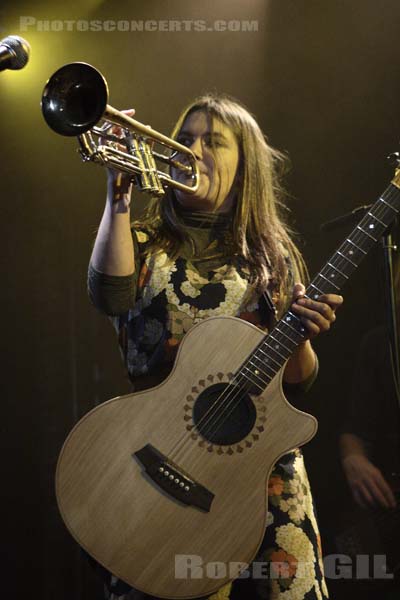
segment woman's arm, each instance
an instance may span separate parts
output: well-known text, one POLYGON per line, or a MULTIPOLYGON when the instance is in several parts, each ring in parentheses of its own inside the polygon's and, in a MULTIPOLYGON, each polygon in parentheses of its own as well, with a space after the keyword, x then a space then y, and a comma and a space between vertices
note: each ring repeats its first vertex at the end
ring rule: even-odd
POLYGON ((121 276, 133 275, 135 269, 134 248, 132 238, 130 219, 130 201, 132 185, 128 176, 108 171, 107 197, 104 211, 95 241, 90 261, 91 266, 97 271, 106 275, 121 276))
POLYGON ((309 340, 299 344, 286 364, 286 366, 283 377, 283 382, 290 384, 295 384, 303 382, 310 378, 316 370, 317 366, 317 358, 309 340))
POLYGON ((94 245, 88 271, 88 293, 93 304, 102 312, 110 316, 125 314, 133 305, 135 295, 137 275, 135 271, 135 247, 132 236, 129 207, 130 203, 131 185, 129 177, 109 171, 108 176, 108 187, 106 204, 94 245))
MULTIPOLYGON (((96 237, 88 269, 88 291, 93 304, 100 310, 109 315, 119 315, 128 311, 132 306, 135 293, 136 278, 135 267, 135 247, 132 236, 130 218, 130 205, 132 189, 131 176, 111 169, 107 169, 107 191, 106 204, 96 237)), ((111 130, 112 134, 118 136, 122 135, 121 127, 115 126, 111 130)), ((136 112, 132 109, 123 112, 131 116, 136 112)))
MULTIPOLYGON (((107 195, 105 207, 94 245, 89 265, 98 272, 113 276, 125 276, 134 274, 135 266, 134 249, 130 224, 130 205, 132 189, 131 176, 111 169, 107 169, 107 195)), ((113 126, 110 131, 113 135, 118 137, 123 135, 121 128, 117 126, 113 126)), ((130 109, 122 111, 129 116, 133 116, 135 109, 130 109)))

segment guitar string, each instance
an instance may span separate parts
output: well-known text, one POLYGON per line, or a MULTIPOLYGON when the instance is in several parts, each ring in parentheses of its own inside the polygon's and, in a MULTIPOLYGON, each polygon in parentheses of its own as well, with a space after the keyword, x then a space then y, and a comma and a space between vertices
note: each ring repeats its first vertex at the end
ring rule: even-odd
MULTIPOLYGON (((209 419, 207 425, 210 425, 209 429, 204 431, 204 435, 215 436, 221 427, 228 419, 232 413, 239 404, 243 397, 242 394, 237 404, 233 405, 229 413, 225 416, 225 421, 221 421, 224 417, 224 413, 228 410, 232 403, 239 395, 231 399, 231 401, 220 406, 219 415, 215 414, 214 420, 210 423, 211 419, 209 419), (214 425, 218 426, 213 431, 214 425)), ((252 394, 258 397, 261 396, 273 379, 283 367, 283 364, 271 379, 267 372, 264 372, 261 366, 257 366, 257 369, 263 373, 267 377, 267 381, 263 381, 261 377, 255 376, 262 381, 263 385, 261 385, 257 382, 250 379, 245 376, 243 385, 240 389, 240 392, 250 393, 253 386, 259 387, 260 392, 252 394)), ((269 335, 268 333, 264 339, 266 339, 269 335)))
MULTIPOLYGON (((218 397, 196 425, 197 429, 198 429, 202 421, 208 417, 208 425, 215 416, 220 411, 218 418, 229 408, 236 399, 240 397, 240 392, 242 392, 246 384, 246 380, 244 380, 244 385, 239 389, 239 393, 235 393, 235 386, 230 385, 231 389, 227 396, 224 398, 225 389, 218 397), (222 400, 227 401, 232 393, 233 395, 224 408, 222 400), (216 408, 213 415, 211 414, 214 408, 216 408)), ((184 448, 185 443, 193 439, 191 434, 185 432, 180 440, 179 439, 169 453, 169 458, 176 460, 175 458, 177 453, 184 448), (179 444, 181 445, 179 449, 175 450, 179 444)), ((385 199, 389 200, 399 192, 398 187, 393 190, 390 190, 385 199)), ((238 404, 237 402, 231 410, 223 422, 221 422, 217 429, 218 430, 231 414, 238 404)), ((378 209, 382 207, 382 204, 378 204, 380 199, 385 195, 385 190, 371 210, 373 210, 376 206, 378 209)), ((257 383, 248 380, 252 383, 260 387, 261 394, 270 383, 269 380, 262 389, 257 383)), ((241 370, 239 372, 232 381, 241 374, 241 370)), ((367 215, 365 215, 359 223, 363 221, 367 215)), ((254 355, 254 351, 249 354, 249 356, 254 355)), ((382 237, 383 233, 379 236, 379 240, 382 237)), ((270 335, 267 334, 264 339, 265 339, 270 335)), ((263 374, 269 377, 266 373, 263 374)), ((389 223, 386 227, 387 227, 391 224, 389 223)), ((212 434, 215 435, 216 431, 212 434)))
MULTIPOLYGON (((235 376, 232 382, 241 375, 243 376, 243 385, 240 386, 237 394, 237 386, 233 385, 228 386, 230 389, 228 395, 224 398, 225 389, 216 399, 212 405, 196 425, 197 429, 202 422, 209 416, 207 425, 211 424, 211 426, 216 423, 211 421, 219 411, 218 419, 220 418, 227 409, 231 406, 235 399, 239 398, 239 402, 234 404, 228 415, 229 416, 239 403, 241 398, 241 394, 248 384, 257 386, 260 390, 258 396, 263 392, 272 380, 267 372, 261 371, 270 381, 264 382, 262 387, 256 382, 244 376, 240 370, 235 376), (221 400, 229 400, 224 406, 221 400), (214 414, 211 416, 212 410, 215 408, 214 414), (230 401, 229 396, 232 396, 230 401)), ((186 431, 180 440, 177 441, 169 454, 170 458, 177 461, 176 457, 178 452, 184 448, 185 443, 193 439, 190 434, 186 434, 186 431), (176 450, 175 454, 172 454, 177 446, 182 442, 180 448, 176 450)), ((254 355, 255 351, 254 350, 247 355, 249 357, 254 355)), ((269 333, 262 340, 259 345, 268 337, 269 333)), ((217 431, 223 423, 223 420, 218 426, 217 431)), ((274 376, 281 370, 282 366, 279 368, 274 376)), ((258 366, 258 370, 262 370, 260 366, 258 366)))
MULTIPOLYGON (((267 372, 263 371, 262 366, 256 367, 266 376, 268 380, 263 382, 263 386, 261 386, 256 382, 250 379, 239 370, 230 383, 229 381, 227 386, 215 400, 196 425, 197 430, 205 421, 207 425, 213 425, 212 418, 220 411, 220 417, 222 412, 236 399, 240 397, 242 392, 248 384, 255 385, 259 388, 261 394, 266 388, 282 367, 280 367, 272 378, 270 376, 267 372), (243 378, 243 384, 241 387, 237 388, 237 382, 241 375, 243 378), (228 400, 233 393, 233 397, 229 403, 224 407, 222 400, 228 400), (229 387, 228 395, 224 397, 225 393, 229 387), (214 408, 215 409, 214 414, 211 414, 214 408), (236 390, 238 389, 238 393, 235 395, 236 390)), ((169 458, 176 460, 177 452, 183 448, 186 441, 193 440, 191 433, 184 432, 183 436, 177 441, 168 454, 169 458), (182 443, 181 447, 177 449, 175 454, 173 454, 175 450, 180 443, 182 443)), ((244 364, 248 361, 249 357, 254 356, 257 349, 267 338, 271 332, 267 332, 262 339, 257 347, 250 352, 242 364, 244 364)), ((237 406, 235 404, 232 410, 237 406)))
MULTIPOLYGON (((272 379, 266 382, 263 382, 263 388, 257 382, 245 378, 248 376, 243 376, 243 385, 237 390, 237 386, 231 386, 231 389, 226 397, 224 398, 225 389, 217 398, 206 414, 203 418, 215 408, 213 415, 209 417, 207 425, 215 425, 216 420, 220 419, 229 408, 230 406, 232 407, 224 421, 221 421, 213 433, 214 436, 223 424, 232 413, 241 401, 243 391, 249 391, 245 389, 248 384, 255 385, 260 389, 259 396, 265 391, 272 379), (228 400, 224 405, 220 400, 228 400), (235 399, 239 399, 239 401, 234 404, 235 399), (213 417, 215 421, 211 421, 213 417), (217 419, 214 418, 217 414, 217 419)), ((173 451, 182 440, 182 444, 178 450, 174 453, 174 461, 178 452, 184 448, 186 442, 192 440, 191 436, 184 433, 181 439, 174 445, 173 451)), ((274 378, 283 367, 283 364, 274 376, 274 378)), ((237 376, 243 375, 240 370, 237 376)), ((267 373, 263 371, 265 376, 270 377, 267 373)), ((205 441, 212 445, 214 444, 208 440, 205 441)), ((267 334, 263 339, 265 340, 269 334, 267 334)), ((254 352, 254 351, 248 355, 251 356, 254 352)), ((200 421, 197 425, 198 430, 200 421)), ((261 370, 260 366, 256 367, 261 370)))
MULTIPOLYGON (((271 378, 262 384, 262 385, 245 377, 243 379, 243 384, 239 389, 237 394, 229 402, 225 402, 225 405, 219 403, 219 415, 215 410, 213 422, 210 418, 203 432, 203 436, 210 437, 215 436, 219 429, 224 424, 243 398, 243 394, 250 394, 259 397, 266 389, 272 380, 271 378), (234 404, 230 412, 226 416, 225 421, 220 421, 225 417, 224 413, 228 410, 232 403, 238 397, 238 403, 234 404), (255 386, 259 388, 259 392, 251 394, 251 390, 255 386)), ((268 374, 263 372, 263 374, 269 378, 268 374)), ((228 396, 224 399, 227 400, 228 396)), ((277 373, 280 371, 281 367, 277 373)))
MULTIPOLYGON (((235 407, 233 407, 227 416, 225 420, 231 415, 235 407)), ((376 203, 377 205, 377 209, 381 208, 383 206, 380 204, 378 204, 379 200, 378 199, 376 203)), ((220 427, 222 423, 221 423, 213 433, 214 436, 216 432, 217 432, 220 427)), ((382 237, 384 230, 383 230, 381 235, 378 237, 380 238, 382 237)), ((361 221, 360 222, 360 223, 365 219, 366 215, 365 215, 361 221)), ((376 212, 375 210, 375 214, 379 211, 377 210, 376 212)), ((394 190, 394 192, 397 192, 397 190, 394 190)), ((266 384, 269 385, 269 382, 266 384)), ((394 195, 393 193, 392 191, 392 195, 394 195)), ((385 210, 384 213, 385 214, 386 214, 385 210)), ((373 215, 372 215, 373 217, 375 216, 373 215)), ((388 226, 389 225, 385 226, 388 227, 388 226)), ((316 279, 318 276, 317 274, 317 276, 316 279)))
MULTIPOLYGON (((224 397, 222 393, 219 398, 218 397, 216 401, 211 408, 212 408, 216 405, 217 401, 218 403, 222 409, 222 410, 218 416, 219 419, 221 419, 223 415, 223 414, 236 398, 239 397, 239 394, 234 395, 230 402, 224 407, 220 404, 220 400, 224 397)), ((380 212, 379 214, 379 209, 382 208, 382 204, 378 204, 379 200, 379 198, 376 203, 376 208, 375 213, 371 216, 377 215, 382 216, 380 212)), ((226 418, 225 419, 225 423, 227 419, 231 415, 233 411, 236 407, 238 403, 237 402, 230 411, 226 418)), ((394 195, 394 192, 397 192, 397 188, 396 190, 391 190, 389 194, 387 195, 387 199, 391 199, 389 198, 394 195)), ((218 425, 216 430, 214 430, 213 435, 217 434, 216 433, 220 428, 224 421, 223 421, 218 425)), ((244 387, 243 385, 239 391, 239 392, 243 391, 246 385, 246 381, 244 385, 244 387)), ((264 391, 266 386, 269 385, 269 380, 262 390, 260 391, 264 391)), ((383 235, 383 230, 381 235, 380 235, 378 239, 383 235)), ((361 223, 366 216, 365 214, 365 217, 359 222, 361 223)), ((254 384, 252 385, 259 385, 254 382, 252 382, 254 384)), ((214 414, 216 414, 219 407, 218 407, 214 414)), ((384 210, 384 216, 386 216, 386 212, 384 210)), ((213 424, 212 422, 212 426, 215 425, 215 420, 213 424)), ((229 393, 226 398, 226 399, 229 398, 229 393)), ((207 441, 212 444, 211 440, 207 441)), ((209 421, 211 421, 211 418, 209 418, 209 421)), ((207 411, 209 413, 210 411, 211 410, 207 411)), ((204 432, 203 436, 206 433, 204 432)))
MULTIPOLYGON (((255 376, 263 382, 263 387, 256 382, 249 379, 247 380, 250 384, 250 389, 246 390, 246 380, 242 389, 249 393, 252 385, 255 385, 260 388, 260 393, 256 395, 258 397, 264 392, 271 382, 272 380, 279 372, 285 365, 287 358, 284 364, 279 367, 275 374, 271 379, 270 375, 266 372, 264 372, 261 366, 257 364, 257 370, 260 370, 267 378, 267 382, 265 382, 259 377, 255 373, 255 376)), ((211 422, 211 429, 215 425, 216 421, 224 416, 223 414, 229 407, 232 402, 223 407, 221 406, 222 410, 220 412, 217 419, 216 418, 212 424, 211 422)), ((225 422, 223 421, 218 424, 216 429, 212 433, 208 429, 208 435, 215 435, 223 424, 225 422)), ((231 409, 226 417, 225 421, 227 420, 235 409, 237 405, 236 403, 231 409)), ((298 344, 296 341, 291 339, 291 341, 297 345, 298 344)), ((267 338, 269 334, 267 336, 263 339, 267 339, 267 338)), ((275 331, 275 328, 271 332, 275 331)), ((292 352, 296 348, 293 348, 292 352)), ((262 359, 256 359, 259 361, 262 359)))
MULTIPOLYGON (((241 398, 240 394, 245 388, 248 383, 255 385, 260 388, 260 393, 263 392, 282 367, 280 367, 272 378, 270 376, 267 372, 263 371, 259 365, 257 368, 267 377, 268 381, 263 383, 263 387, 250 379, 239 370, 235 375, 232 381, 228 382, 227 386, 215 400, 211 406, 207 410, 196 425, 197 430, 204 421, 209 424, 213 425, 212 420, 213 416, 218 413, 218 410, 225 410, 221 401, 224 400, 228 400, 230 395, 234 394, 230 402, 228 402, 227 407, 237 398, 241 398), (237 387, 234 380, 238 380, 242 375, 243 379, 243 384, 236 395, 237 387), (229 389, 228 395, 225 398, 223 397, 228 387, 229 389), (214 408, 214 415, 211 414, 214 408)), ((184 432, 180 440, 177 441, 168 454, 168 457, 172 460, 177 460, 176 456, 179 451, 184 448, 185 443, 193 439, 191 433, 184 432), (180 448, 176 447, 181 444, 180 448)), ((248 361, 249 357, 254 356, 257 349, 268 336, 272 332, 268 332, 264 336, 255 350, 253 349, 244 360, 242 364, 244 364, 248 361)), ((235 405, 232 410, 237 406, 235 405)))
MULTIPOLYGON (((221 402, 229 399, 229 396, 234 395, 228 405, 237 398, 239 398, 246 384, 245 378, 243 378, 244 385, 238 388, 237 385, 241 381, 239 380, 241 372, 239 371, 232 380, 216 399, 211 406, 202 417, 196 425, 196 429, 198 430, 205 420, 208 425, 222 407, 221 402), (228 395, 224 397, 225 393, 229 387, 228 395), (212 413, 213 409, 215 409, 213 415, 212 413)), ((177 441, 168 454, 168 457, 177 462, 177 454, 184 449, 186 443, 190 441, 194 441, 191 433, 184 432, 181 438, 177 441)), ((260 388, 261 392, 266 388, 260 388)), ((211 443, 207 440, 204 441, 211 443)))
MULTIPOLYGON (((220 412, 219 418, 220 417, 223 412, 229 407, 235 399, 239 397, 240 393, 244 388, 246 384, 246 380, 245 379, 244 385, 239 389, 239 393, 235 395, 235 393, 234 395, 235 389, 233 385, 232 388, 232 393, 234 394, 230 401, 224 408, 222 403, 221 405, 221 400, 222 400, 224 396, 224 392, 218 397, 210 408, 206 413, 201 420, 197 425, 197 429, 199 426, 201 421, 209 414, 210 414, 213 408, 216 407, 216 409, 214 412, 214 416, 219 411, 217 410, 222 408, 222 413, 220 412), (218 405, 217 407, 215 406, 218 405)), ((185 442, 186 441, 188 441, 193 438, 190 436, 192 435, 184 433, 183 437, 181 438, 182 444, 181 448, 182 450, 185 442)), ((387 197, 388 200, 398 192, 397 188, 395 189, 390 191, 387 197)), ((378 204, 378 203, 380 199, 385 193, 385 191, 380 198, 376 201, 376 204, 377 208, 381 208, 383 204, 378 204)), ((237 404, 233 406, 233 407, 227 416, 227 419, 232 413, 232 412, 236 407, 238 403, 237 404)), ((265 389, 269 384, 271 382, 267 382, 264 387, 265 388, 260 388, 262 393, 265 389)), ((173 451, 176 446, 181 442, 179 441, 178 441, 172 450, 173 451)), ((208 422, 210 422, 212 417, 210 416, 208 420, 208 422)), ((223 423, 223 422, 218 426, 217 431, 223 423)), ((228 394, 228 396, 224 399, 226 400, 228 399, 230 394, 228 394)), ((360 223, 364 220, 365 216, 360 222, 360 223)), ((240 377, 240 370, 238 374, 240 377)), ((216 431, 212 434, 215 435, 216 431)), ((254 384, 254 382, 249 381, 254 384)), ((266 337, 268 337, 268 333, 266 337)), ((208 442, 211 443, 212 445, 212 442, 208 442)), ((250 355, 252 354, 251 352, 250 355)), ((227 420, 226 418, 225 421, 227 420)))
MULTIPOLYGON (((272 379, 271 379, 269 374, 263 370, 261 366, 257 364, 257 368, 270 380, 266 382, 263 382, 264 386, 260 386, 257 382, 247 378, 247 376, 243 376, 243 385, 239 387, 239 389, 235 386, 231 386, 228 395, 224 397, 226 390, 226 388, 216 400, 197 425, 197 429, 199 429, 199 424, 203 422, 206 417, 211 414, 213 408, 218 405, 212 416, 215 420, 211 422, 211 416, 208 420, 208 424, 211 423, 211 427, 215 426, 216 422, 221 419, 226 411, 235 399, 240 397, 242 391, 250 391, 245 387, 249 384, 259 387, 261 394, 266 388, 272 379), (223 404, 222 405, 221 400, 229 400, 229 396, 231 396, 230 402, 223 404), (234 393, 238 390, 237 394, 234 393)), ((217 432, 222 425, 224 421, 222 421, 213 432, 213 436, 217 432)), ((236 408, 237 404, 234 404, 232 408, 227 417, 229 417, 233 410, 236 408)), ((237 378, 244 374, 240 372, 237 374, 237 378)), ((213 443, 210 440, 207 441, 211 444, 213 443)), ((264 340, 268 337, 268 333, 264 339, 264 340)), ((203 436, 204 436, 206 432, 202 432, 203 436)), ((254 351, 250 355, 254 355, 254 351)), ((279 371, 282 367, 277 370, 279 371)))

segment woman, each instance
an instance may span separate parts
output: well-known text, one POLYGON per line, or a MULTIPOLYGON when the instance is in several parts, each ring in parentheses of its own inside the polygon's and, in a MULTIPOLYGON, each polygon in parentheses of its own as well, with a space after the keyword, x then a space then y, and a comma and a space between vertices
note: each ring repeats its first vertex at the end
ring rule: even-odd
MULTIPOLYGON (((284 161, 282 155, 268 146, 256 121, 240 103, 228 97, 206 95, 196 100, 183 111, 172 136, 191 149, 196 157, 200 172, 199 190, 193 195, 169 189, 165 198, 151 202, 142 220, 131 229, 129 209, 131 189, 128 177, 109 171, 107 203, 95 243, 89 269, 89 287, 93 303, 113 319, 128 372, 136 390, 154 386, 164 379, 171 370, 179 343, 187 331, 200 320, 215 315, 230 315, 249 320, 267 332, 290 304, 307 329, 308 339, 299 345, 285 367, 284 384, 293 391, 306 391, 317 374, 317 359, 309 340, 329 328, 343 299, 333 294, 321 296, 317 302, 304 297, 305 265, 278 213, 283 201, 276 168, 284 161)), ((282 457, 273 469, 269 482, 269 525, 257 560, 270 562, 270 576, 257 579, 241 579, 223 587, 212 599, 244 597, 278 599, 310 600, 328 598, 322 571, 319 537, 308 480, 300 451, 296 450, 282 457)), ((122 582, 112 581, 110 599, 126 592, 122 598, 135 599, 145 597, 134 590, 129 592, 122 582)), ((188 183, 186 175, 174 173, 183 182, 188 183)))

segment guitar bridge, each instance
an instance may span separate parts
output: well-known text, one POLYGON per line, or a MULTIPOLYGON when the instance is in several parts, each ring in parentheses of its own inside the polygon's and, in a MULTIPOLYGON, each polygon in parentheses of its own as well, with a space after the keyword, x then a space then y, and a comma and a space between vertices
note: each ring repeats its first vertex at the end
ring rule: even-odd
POLYGON ((175 465, 170 460, 150 444, 148 444, 133 454, 145 468, 145 471, 155 484, 173 498, 185 504, 193 506, 205 511, 209 513, 214 496, 215 495, 198 482, 192 479, 175 465))

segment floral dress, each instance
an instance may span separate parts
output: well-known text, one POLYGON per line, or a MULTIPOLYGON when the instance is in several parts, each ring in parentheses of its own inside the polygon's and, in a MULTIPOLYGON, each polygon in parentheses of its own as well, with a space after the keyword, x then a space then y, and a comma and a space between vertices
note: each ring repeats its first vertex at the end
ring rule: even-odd
MULTIPOLYGON (((89 267, 89 291, 94 304, 109 315, 117 332, 123 359, 135 390, 152 387, 164 379, 172 368, 178 347, 185 334, 193 325, 206 318, 218 315, 235 316, 251 322, 267 332, 272 325, 274 317, 268 297, 260 296, 249 281, 249 272, 238 257, 232 257, 228 218, 222 215, 208 215, 200 213, 186 213, 184 219, 189 236, 178 258, 171 260, 163 251, 145 256, 143 252, 150 238, 144 230, 132 229, 136 259, 136 277, 113 277, 102 274, 89 267)), ((268 523, 264 539, 257 556, 249 569, 251 577, 237 579, 209 597, 210 600, 233 600, 245 598, 276 600, 322 600, 329 597, 324 579, 320 539, 310 487, 301 451, 296 449, 282 457, 274 466, 268 484, 268 523)), ((147 600, 153 597, 133 589, 111 575, 107 586, 106 596, 107 600, 147 600)), ((306 391, 316 377, 314 373, 308 382, 297 386, 285 386, 287 395, 306 391)))

